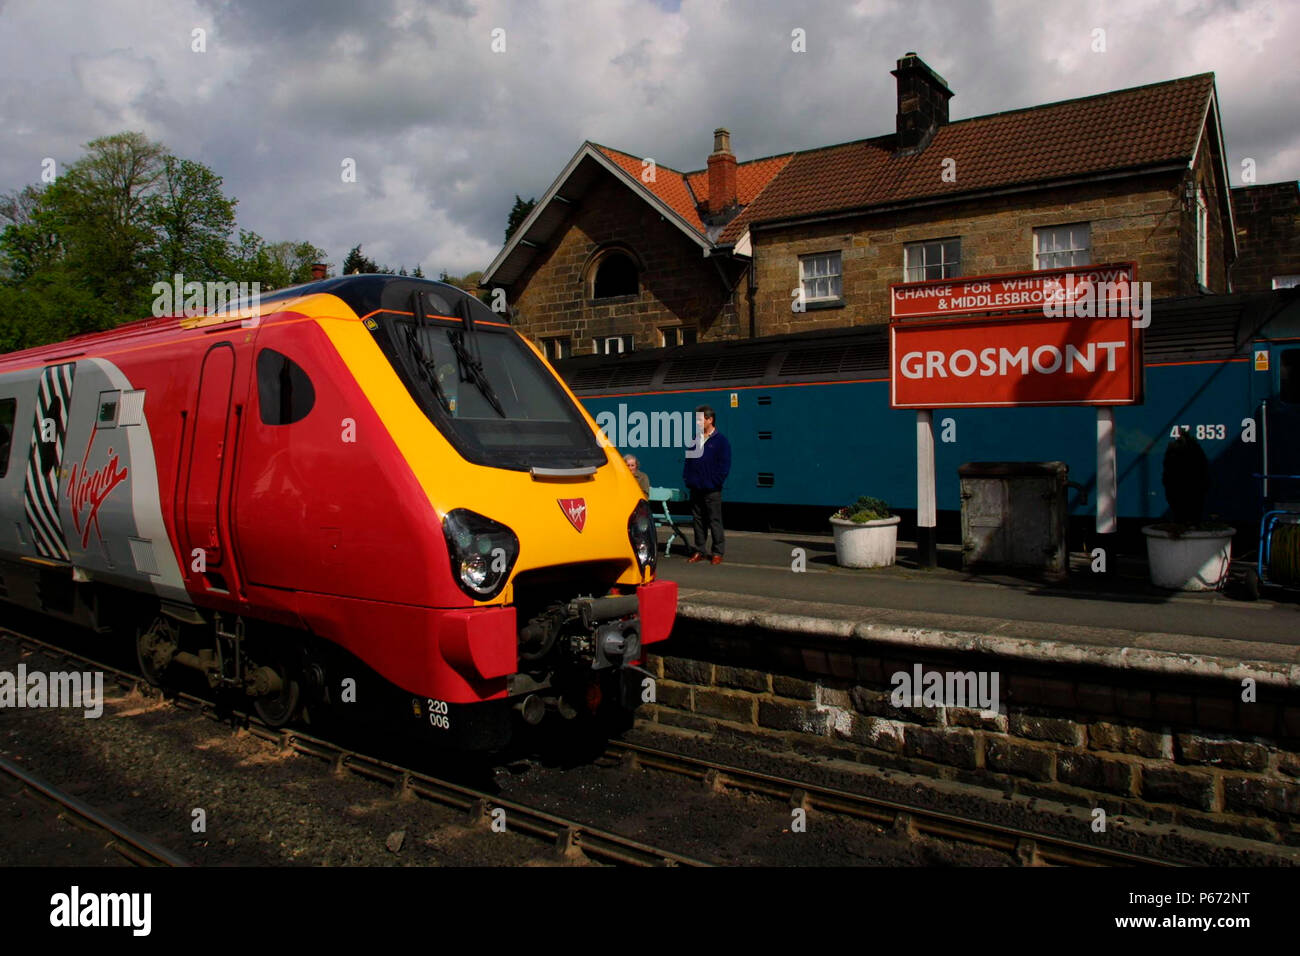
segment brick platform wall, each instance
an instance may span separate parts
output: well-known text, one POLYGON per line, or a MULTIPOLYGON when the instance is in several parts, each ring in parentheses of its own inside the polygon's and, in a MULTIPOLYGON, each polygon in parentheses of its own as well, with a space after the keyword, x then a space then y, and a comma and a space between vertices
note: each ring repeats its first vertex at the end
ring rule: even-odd
POLYGON ((816 644, 797 636, 709 628, 680 622, 665 656, 651 656, 647 667, 656 677, 657 704, 642 708, 641 715, 661 725, 737 737, 777 750, 793 750, 1007 790, 1144 818, 1300 846, 1300 693, 1260 686, 1255 704, 1240 701, 1241 685, 1142 680, 1108 672, 1080 674, 1075 666, 1031 673, 988 658, 897 659, 897 648, 885 657, 866 642, 816 644), (970 708, 893 706, 890 676, 918 663, 928 670, 999 671, 1002 708, 995 716, 970 708))

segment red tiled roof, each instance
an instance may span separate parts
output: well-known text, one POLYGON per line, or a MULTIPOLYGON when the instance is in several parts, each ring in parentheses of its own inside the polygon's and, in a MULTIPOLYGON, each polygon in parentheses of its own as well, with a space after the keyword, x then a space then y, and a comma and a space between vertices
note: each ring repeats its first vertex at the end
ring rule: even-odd
POLYGON ((1136 88, 953 122, 939 128, 930 144, 920 154, 895 155, 893 134, 794 154, 763 190, 718 237, 719 244, 734 242, 752 222, 771 221, 972 192, 991 188, 1054 180, 1190 159, 1199 135, 1215 77, 1208 73, 1136 88), (945 183, 941 177, 944 158, 955 160, 956 181, 945 183))
MULTIPOLYGON (((671 208, 702 235, 706 233, 706 227, 698 212, 697 203, 706 202, 708 195, 708 169, 685 173, 657 164, 654 182, 643 182, 641 178, 644 167, 642 158, 604 146, 592 144, 671 208)), ((738 201, 742 207, 752 202, 786 164, 793 154, 787 154, 737 164, 737 185, 738 201)))

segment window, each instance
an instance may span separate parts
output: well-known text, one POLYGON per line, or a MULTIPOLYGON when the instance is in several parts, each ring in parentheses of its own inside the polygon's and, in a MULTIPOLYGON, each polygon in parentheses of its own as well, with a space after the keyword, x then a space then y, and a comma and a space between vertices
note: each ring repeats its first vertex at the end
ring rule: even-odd
POLYGON ((555 361, 569 358, 572 354, 572 339, 567 337, 556 337, 542 339, 543 351, 548 360, 555 361))
POLYGON ((287 425, 302 420, 312 409, 315 397, 314 388, 305 371, 285 355, 268 348, 258 353, 257 366, 260 416, 263 423, 269 425, 287 425))
POLYGON ((800 257, 800 279, 805 302, 838 300, 842 297, 841 252, 818 254, 800 257))
POLYGON ((904 278, 907 282, 960 277, 960 237, 907 244, 905 247, 904 278))
POLYGON ((1300 348, 1292 348, 1281 351, 1279 366, 1279 397, 1282 402, 1290 404, 1300 404, 1300 348))
POLYGON ((1091 264, 1090 223, 1077 223, 1068 225, 1039 228, 1034 230, 1035 269, 1049 269, 1091 264))
POLYGON ((621 335, 619 336, 607 336, 594 339, 594 352, 599 355, 620 354, 633 351, 634 345, 634 335, 621 335))
POLYGON ((1271 286, 1274 290, 1300 287, 1300 275, 1285 275, 1283 276, 1274 276, 1271 282, 1271 286))
POLYGON ((697 330, 693 327, 676 326, 660 328, 663 347, 672 347, 697 344, 697 330))
POLYGON ((9 460, 12 442, 12 434, 16 411, 16 399, 11 399, 0 400, 0 478, 7 474, 9 460))
POLYGON ((1197 255, 1197 284, 1201 287, 1208 287, 1208 211, 1204 191, 1198 189, 1196 201, 1196 233, 1197 255))
POLYGON ((597 299, 639 294, 637 266, 629 256, 621 252, 612 252, 602 258, 597 268, 593 283, 592 298, 597 299))

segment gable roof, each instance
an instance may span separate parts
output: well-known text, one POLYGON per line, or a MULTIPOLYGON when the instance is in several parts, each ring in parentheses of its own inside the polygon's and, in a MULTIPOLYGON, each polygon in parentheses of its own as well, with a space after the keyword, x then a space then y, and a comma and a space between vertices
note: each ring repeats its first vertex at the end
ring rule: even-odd
POLYGON ((796 153, 767 189, 724 230, 718 241, 733 242, 751 224, 958 196, 1001 187, 1023 186, 1188 163, 1196 150, 1214 83, 1213 74, 1209 73, 1135 88, 952 122, 940 127, 925 150, 908 155, 896 153, 894 134, 796 153), (945 159, 953 159, 955 176, 947 183, 941 176, 945 159))
MULTIPOLYGON (((1207 126, 1225 156, 1212 72, 1153 84, 950 122, 939 127, 923 151, 899 153, 894 134, 737 163, 738 215, 720 230, 709 228, 699 215, 708 197, 708 169, 683 172, 658 164, 654 181, 644 182, 642 157, 586 141, 483 274, 482 285, 511 285, 523 272, 538 250, 564 224, 568 203, 585 191, 603 166, 702 248, 706 255, 718 249, 745 249, 750 226, 903 206, 952 201, 990 191, 1034 189, 1091 179, 1186 168, 1194 159, 1207 126), (953 176, 944 177, 944 161, 951 159, 953 176)), ((1221 168, 1228 221, 1233 217, 1225 168, 1221 168)))

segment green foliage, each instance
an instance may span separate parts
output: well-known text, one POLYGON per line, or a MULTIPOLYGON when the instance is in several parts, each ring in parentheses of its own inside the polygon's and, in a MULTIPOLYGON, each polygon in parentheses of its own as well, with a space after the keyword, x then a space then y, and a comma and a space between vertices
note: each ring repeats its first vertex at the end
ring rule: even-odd
POLYGON ((351 249, 345 258, 341 270, 341 275, 350 275, 358 273, 365 274, 388 272, 388 268, 382 268, 373 260, 363 255, 359 243, 351 249))
POLYGON ((203 164, 177 157, 139 132, 123 132, 87 143, 84 154, 51 184, 27 186, 0 197, 0 350, 33 347, 147 315, 154 301, 153 286, 180 273, 186 281, 257 281, 266 290, 311 280, 310 264, 323 259, 323 251, 306 242, 267 243, 254 233, 241 231, 234 243, 236 200, 223 194, 221 177, 203 164))
POLYGON ((890 509, 886 502, 879 498, 862 496, 853 504, 840 509, 833 514, 832 518, 842 520, 848 520, 859 524, 891 517, 890 509))
POLYGON ((537 201, 534 197, 526 201, 516 194, 514 203, 508 217, 508 221, 504 237, 507 242, 535 207, 537 201))

